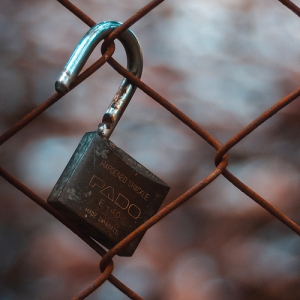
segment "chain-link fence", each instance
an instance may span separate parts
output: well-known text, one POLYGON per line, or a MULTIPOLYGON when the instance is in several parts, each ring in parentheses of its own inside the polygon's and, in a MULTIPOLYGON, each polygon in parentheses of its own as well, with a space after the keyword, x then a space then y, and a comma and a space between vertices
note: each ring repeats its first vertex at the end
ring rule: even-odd
MULTIPOLYGON (((300 228, 288 215, 297 219, 300 208, 298 202, 299 163, 297 138, 299 109, 293 101, 300 95, 300 88, 292 90, 297 84, 286 80, 298 77, 299 73, 286 57, 298 58, 298 48, 292 54, 286 50, 298 44, 298 19, 276 1, 263 2, 255 1, 226 1, 232 15, 222 18, 212 2, 206 7, 204 3, 191 1, 186 4, 178 4, 177 10, 161 9, 163 0, 149 2, 138 10, 139 4, 132 3, 133 14, 126 3, 117 16, 107 16, 107 18, 122 17, 124 12, 132 15, 106 39, 107 49, 98 60, 80 74, 72 88, 82 83, 88 84, 78 92, 92 110, 85 112, 79 109, 77 115, 85 115, 85 122, 79 117, 72 120, 67 112, 73 104, 68 97, 67 108, 60 107, 55 111, 50 107, 64 96, 56 93, 36 107, 36 99, 49 91, 39 91, 37 82, 43 78, 55 78, 55 74, 42 74, 38 66, 30 63, 30 55, 39 55, 45 68, 57 60, 64 60, 75 47, 69 45, 67 38, 73 39, 67 31, 61 41, 42 39, 38 27, 33 27, 43 46, 14 60, 5 61, 5 46, 3 64, 8 70, 16 68, 25 76, 20 97, 26 99, 19 114, 9 110, 8 97, 19 89, 18 78, 9 75, 4 78, 2 109, 4 134, 0 137, 2 148, 1 176, 12 185, 3 182, 2 197, 2 245, 13 244, 9 251, 4 247, 0 255, 8 262, 3 264, 3 299, 29 298, 31 287, 20 288, 19 293, 13 294, 10 290, 20 286, 32 264, 48 246, 46 241, 35 244, 29 239, 27 250, 21 254, 16 250, 27 239, 17 237, 11 240, 17 223, 29 236, 32 229, 29 222, 22 218, 27 214, 32 218, 36 213, 41 225, 49 216, 38 215, 36 207, 19 206, 22 214, 15 214, 9 203, 13 199, 30 198, 72 231, 101 256, 99 277, 73 299, 82 299, 102 289, 109 291, 94 297, 109 299, 122 299, 106 286, 112 285, 131 299, 142 299, 135 290, 124 283, 131 272, 128 264, 120 281, 114 271, 114 264, 126 264, 124 260, 115 256, 129 243, 162 220, 167 220, 153 235, 160 235, 160 230, 166 230, 159 240, 152 239, 150 229, 144 239, 152 246, 141 246, 149 257, 135 255, 129 259, 130 264, 139 261, 133 275, 138 287, 147 299, 228 299, 296 299, 300 297, 298 238, 300 228), (171 181, 171 193, 160 211, 107 253, 101 246, 53 209, 38 193, 46 197, 49 189, 45 183, 50 164, 57 166, 51 159, 55 143, 46 143, 59 133, 63 136, 83 133, 84 122, 90 127, 89 114, 97 109, 84 95, 88 89, 98 98, 99 82, 84 81, 100 68, 104 71, 103 95, 110 94, 110 81, 115 71, 137 86, 137 97, 150 96, 138 104, 131 104, 129 110, 134 111, 125 120, 134 119, 123 132, 118 144, 122 148, 122 142, 128 152, 134 152, 136 145, 131 146, 125 140, 139 138, 139 143, 147 148, 137 153, 139 157, 150 156, 153 163, 145 159, 155 173, 160 172, 166 182, 171 181), (162 57, 160 63, 145 72, 145 81, 137 79, 116 61, 122 58, 116 42, 116 60, 112 58, 115 50, 111 43, 123 32, 138 22, 145 24, 137 29, 137 36, 147 29, 150 35, 142 38, 145 45, 145 66, 147 66, 147 53, 153 52, 162 57), (235 22, 242 39, 228 41, 224 48, 234 53, 235 61, 216 55, 213 63, 207 53, 224 47, 216 37, 231 16, 235 22), (269 44, 272 50, 259 57, 246 36, 255 35, 250 23, 242 19, 251 14, 263 21, 257 31, 267 33, 256 36, 258 44, 269 44), (176 58, 176 51, 160 54, 160 48, 165 45, 154 40, 159 31, 175 43, 166 49, 181 47, 185 57, 174 63, 175 69, 171 69, 162 61, 176 58), (157 273, 164 273, 163 268, 169 268, 174 276, 172 284, 155 279, 155 273, 149 272, 149 265, 157 264, 157 273), (217 28, 207 27, 205 32, 193 18, 193 10, 198 13, 200 5, 206 22, 212 21, 217 28), (66 44, 60 58, 48 57, 47 47, 58 42, 66 44), (197 47, 186 42, 207 34, 216 44, 197 47), (42 139, 47 152, 39 159, 39 150, 34 151, 28 144, 33 135, 37 141, 42 139), (180 272, 166 266, 164 261, 175 253, 182 263, 180 272), (279 49, 276 35, 281 30, 289 40, 279 49), (187 78, 185 87, 180 84, 186 65, 193 70, 187 78), (26 185, 11 174, 17 174, 25 182, 30 171, 38 174, 26 185), (20 256, 31 257, 20 275, 20 256), (221 87, 214 86, 215 73, 222 73, 221 87), (248 98, 242 103, 228 100, 232 95, 248 98), (181 12, 191 19, 191 24, 180 23, 181 12), (245 85, 246 92, 238 94, 235 85, 245 85), (266 241, 274 243, 275 254, 270 253, 266 241), (146 80, 159 87, 168 95, 163 97, 159 88, 154 90, 146 80), (192 101, 202 93, 207 102, 192 101), (282 115, 277 122, 269 120, 278 112, 282 115), (172 14, 178 22, 166 24, 172 14), (212 253, 219 266, 216 272, 215 261, 206 253, 212 253), (149 126, 139 135, 141 123, 149 126), (230 72, 237 72, 233 80, 228 80, 230 72), (238 69, 241 62, 248 65, 246 69, 238 69), (30 158, 29 152, 35 153, 32 167, 30 158), (284 113, 280 111, 288 105, 292 108, 284 113), (161 106, 149 103, 149 97, 161 106), (255 130, 259 136, 247 136, 255 130), (257 273, 251 265, 262 268, 257 273), (158 144, 151 150, 147 150, 153 143, 158 144), (279 76, 278 71, 284 72, 286 76, 279 76), (259 191, 250 188, 253 183, 259 191), (204 142, 213 148, 209 151, 204 142), (245 202, 244 207, 239 205, 239 201, 245 202), (259 101, 263 95, 267 101, 259 101), (151 281, 151 285, 145 285, 145 281, 151 281), (9 126, 12 119, 16 125, 9 126), (289 229, 281 225, 279 221, 283 222, 289 229), (192 248, 194 253, 184 251, 192 248), (248 204, 253 199, 255 206, 248 204), (271 88, 263 90, 269 83, 271 88), (19 148, 21 152, 14 160, 19 148), (247 236, 256 237, 248 241, 247 236), (241 270, 233 266, 240 264, 241 270), (165 98, 182 99, 173 101, 165 98), (162 137, 156 131, 163 131, 162 137), (219 137, 226 142, 218 142, 219 137), (244 199, 242 193, 250 197, 244 199), (202 80, 211 77, 212 81, 202 80), (264 209, 259 211, 257 204, 264 209), (275 28, 276 20, 280 25, 275 28), (178 238, 178 245, 173 243, 178 238), (169 293, 162 293, 167 288, 169 293), (228 242, 230 236, 235 237, 228 242)), ((90 28, 97 23, 83 11, 93 14, 95 3, 78 1, 78 5, 61 0, 59 2, 90 28)), ((70 12, 62 15, 49 14, 53 23, 43 22, 49 31, 64 30, 70 12)), ((57 291, 57 298, 79 292, 75 281, 64 284, 69 292, 57 291)), ((299 16, 300 10, 292 1, 279 1, 299 16)), ((69 255, 59 260, 61 274, 68 268, 69 255)), ((60 255, 62 245, 54 242, 53 251, 47 252, 50 256, 60 255)), ((44 274, 44 278, 50 289, 59 289, 54 280, 44 274)), ((89 274, 80 273, 85 261, 80 259, 83 265, 78 267, 76 277, 90 279, 89 274)), ((18 33, 11 30, 6 38, 16 37, 18 33)), ((106 100, 100 96, 105 108, 112 96, 106 100)), ((8 49, 10 53, 18 52, 19 47, 8 49)), ((49 299, 43 293, 35 299, 49 299)), ((28 15, 24 14, 15 19, 28 19, 28 15)), ((39 17, 33 14, 30 19, 33 23, 39 17)), ((58 146, 57 157, 65 150, 58 146)), ((231 38, 231 28, 227 28, 227 38, 231 38)), ((69 245, 73 253, 78 247, 69 245)), ((52 11, 58 12, 61 8, 56 6, 52 11)), ((7 14, 15 17, 9 8, 7 14)), ((77 256, 91 255, 83 252, 77 256)), ((101 113, 94 117, 100 120, 101 113)), ((32 6, 39 5, 32 0, 32 6)))

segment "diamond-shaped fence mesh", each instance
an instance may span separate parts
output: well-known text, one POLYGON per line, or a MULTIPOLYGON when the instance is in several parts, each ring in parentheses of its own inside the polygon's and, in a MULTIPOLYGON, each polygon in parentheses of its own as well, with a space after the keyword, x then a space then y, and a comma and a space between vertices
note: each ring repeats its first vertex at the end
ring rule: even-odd
POLYGON ((261 0, 210 2, 190 0, 183 2, 141 1, 47 1, 29 1, 4 1, 1 5, 2 74, 1 87, 1 177, 1 286, 0 291, 1 299, 66 299, 77 295, 74 299, 159 299, 300 299, 300 289, 299 192, 299 106, 296 101, 300 94, 297 86, 300 36, 299 8, 291 1, 265 1, 261 0), (158 213, 108 251, 48 205, 45 200, 84 133, 95 129, 123 76, 137 86, 137 91, 112 138, 116 144, 170 184, 171 191, 158 213), (63 95, 56 93, 43 102, 52 91, 52 83, 86 29, 95 25, 94 17, 99 22, 110 20, 122 21, 122 25, 112 32, 106 40, 108 47, 105 53, 95 50, 82 73, 78 77, 70 92, 63 95), (144 72, 140 81, 117 62, 124 60, 123 48, 116 40, 128 28, 132 29, 140 40, 144 56, 144 72), (135 254, 130 259, 115 256, 130 242, 147 231, 135 254))

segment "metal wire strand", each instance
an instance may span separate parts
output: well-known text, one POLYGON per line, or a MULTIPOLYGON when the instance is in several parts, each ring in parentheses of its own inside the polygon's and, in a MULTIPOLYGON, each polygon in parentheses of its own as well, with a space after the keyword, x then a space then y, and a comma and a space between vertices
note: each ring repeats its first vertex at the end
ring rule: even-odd
POLYGON ((73 298, 73 300, 80 300, 84 299, 92 293, 98 288, 108 279, 111 274, 113 270, 114 265, 112 259, 107 265, 105 269, 101 275, 91 284, 83 291, 73 298))
POLYGON ((280 2, 293 12, 299 17, 300 17, 300 8, 291 1, 289 0, 277 0, 280 2))
MULTIPOLYGON (((115 46, 113 42, 119 35, 147 14, 165 0, 155 0, 149 2, 110 34, 104 42, 101 49, 103 54, 101 58, 85 71, 79 75, 71 89, 77 86, 107 62, 117 71, 172 114, 180 121, 190 128, 216 150, 215 162, 216 168, 207 176, 194 186, 178 197, 139 227, 115 246, 108 253, 92 239, 81 232, 80 228, 75 227, 73 223, 66 219, 50 206, 41 198, 21 182, 0 166, 0 175, 16 188, 52 215, 63 224, 71 230, 100 255, 103 257, 100 263, 100 269, 103 273, 90 285, 73 299, 83 299, 92 293, 107 280, 131 299, 141 300, 142 298, 129 288, 122 282, 112 275, 114 265, 112 259, 116 254, 137 237, 143 233, 207 186, 222 174, 225 178, 276 218, 282 222, 300 236, 300 226, 287 217, 284 213, 277 209, 233 175, 227 168, 229 159, 229 151, 243 139, 284 107, 299 97, 300 93, 300 88, 285 97, 263 113, 256 119, 230 139, 223 145, 200 126, 158 93, 130 73, 116 62, 112 57, 115 50, 115 46)), ((0 146, 4 143, 55 103, 65 95, 56 93, 30 112, 3 134, 0 137, 0 146)), ((94 26, 96 22, 68 0, 56 0, 60 3, 67 9, 90 27, 94 26)), ((300 8, 291 1, 287 0, 277 0, 299 17, 300 17, 300 8)))
POLYGON ((225 155, 224 158, 220 164, 216 168, 216 169, 203 179, 168 205, 162 209, 152 217, 126 237, 104 255, 100 263, 100 269, 104 270, 111 259, 119 252, 129 243, 133 241, 136 238, 158 222, 173 211, 191 198, 217 178, 224 170, 228 164, 228 160, 225 155))
MULTIPOLYGON (((68 93, 63 94, 55 93, 41 104, 35 108, 9 129, 5 133, 0 136, 0 145, 1 145, 32 121, 36 118, 47 109, 68 93)), ((87 69, 78 76, 76 80, 72 85, 70 90, 74 89, 77 86, 101 67, 101 66, 105 64, 109 57, 111 57, 115 50, 115 46, 112 42, 107 50, 104 55, 87 69)))
MULTIPOLYGON (((136 78, 125 69, 112 58, 107 61, 114 69, 133 83, 175 116, 194 131, 218 151, 216 155, 215 162, 216 166, 220 163, 224 156, 231 148, 280 110, 300 96, 300 88, 285 97, 269 109, 243 129, 227 142, 223 146, 214 138, 193 121, 189 117, 185 115, 173 105, 160 95, 154 91, 148 86, 140 80, 136 78)), ((291 229, 298 234, 300 233, 300 226, 293 221, 282 212, 267 201, 261 197, 250 188, 242 182, 226 169, 224 169, 223 174, 229 181, 248 196, 271 214, 277 218, 291 229)))

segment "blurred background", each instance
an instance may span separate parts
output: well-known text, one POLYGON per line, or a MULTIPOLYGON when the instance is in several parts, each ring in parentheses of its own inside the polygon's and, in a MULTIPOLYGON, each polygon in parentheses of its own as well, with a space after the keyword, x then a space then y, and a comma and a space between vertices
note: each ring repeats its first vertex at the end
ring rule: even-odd
MULTIPOLYGON (((131 28, 140 40, 144 56, 143 81, 170 101, 222 143, 226 141, 272 105, 299 86, 300 72, 300 19, 276 0, 210 0, 165 1, 131 28)), ((147 300, 205 300, 300 299, 300 238, 221 176, 210 185, 148 231, 131 259, 115 257, 114 275, 147 300)), ((76 295, 99 275, 99 256, 75 235, 1 177, 0 182, 0 299, 11 300, 69 299, 76 295)), ((11 126, 54 93, 54 82, 80 39, 88 30, 87 26, 54 0, 0 0, 0 134, 5 133, 11 126)), ((122 79, 110 66, 106 65, 6 142, 0 149, 0 165, 46 200, 49 194, 85 132, 95 130, 122 79)), ((138 90, 111 138, 113 142, 169 184, 172 189, 163 205, 169 203, 214 170, 214 150, 193 132, 142 92, 138 90)), ((230 160, 228 170, 300 225, 300 141, 299 137, 300 105, 297 99, 252 133, 229 152, 230 160)), ((108 20, 124 21, 149 1, 139 0, 76 0, 71 1, 97 22, 108 20)), ((128 298, 107 282, 87 299, 122 299, 128 298)), ((115 58, 125 66, 126 60, 122 46, 117 43, 115 58)), ((95 61, 101 53, 98 46, 89 62, 95 61)))

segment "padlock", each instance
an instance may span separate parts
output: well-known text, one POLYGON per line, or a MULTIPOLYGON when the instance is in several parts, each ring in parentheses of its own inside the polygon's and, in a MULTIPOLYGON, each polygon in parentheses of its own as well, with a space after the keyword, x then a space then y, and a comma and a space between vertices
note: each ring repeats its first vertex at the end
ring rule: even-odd
MULTIPOLYGON (((111 134, 128 104, 136 88, 128 80, 124 79, 96 131, 89 132, 85 134, 48 198, 48 203, 70 220, 79 228, 109 250, 157 212, 169 190, 169 186, 109 140, 111 134)), ((111 21, 106 21, 95 26, 82 38, 55 84, 57 91, 64 93, 69 90, 71 83, 75 80, 95 46, 122 23, 111 21)), ((141 50, 136 36, 128 29, 118 37, 126 50, 128 70, 140 79, 143 65, 141 50)), ((139 236, 119 253, 120 256, 132 256, 143 236, 139 236)))

